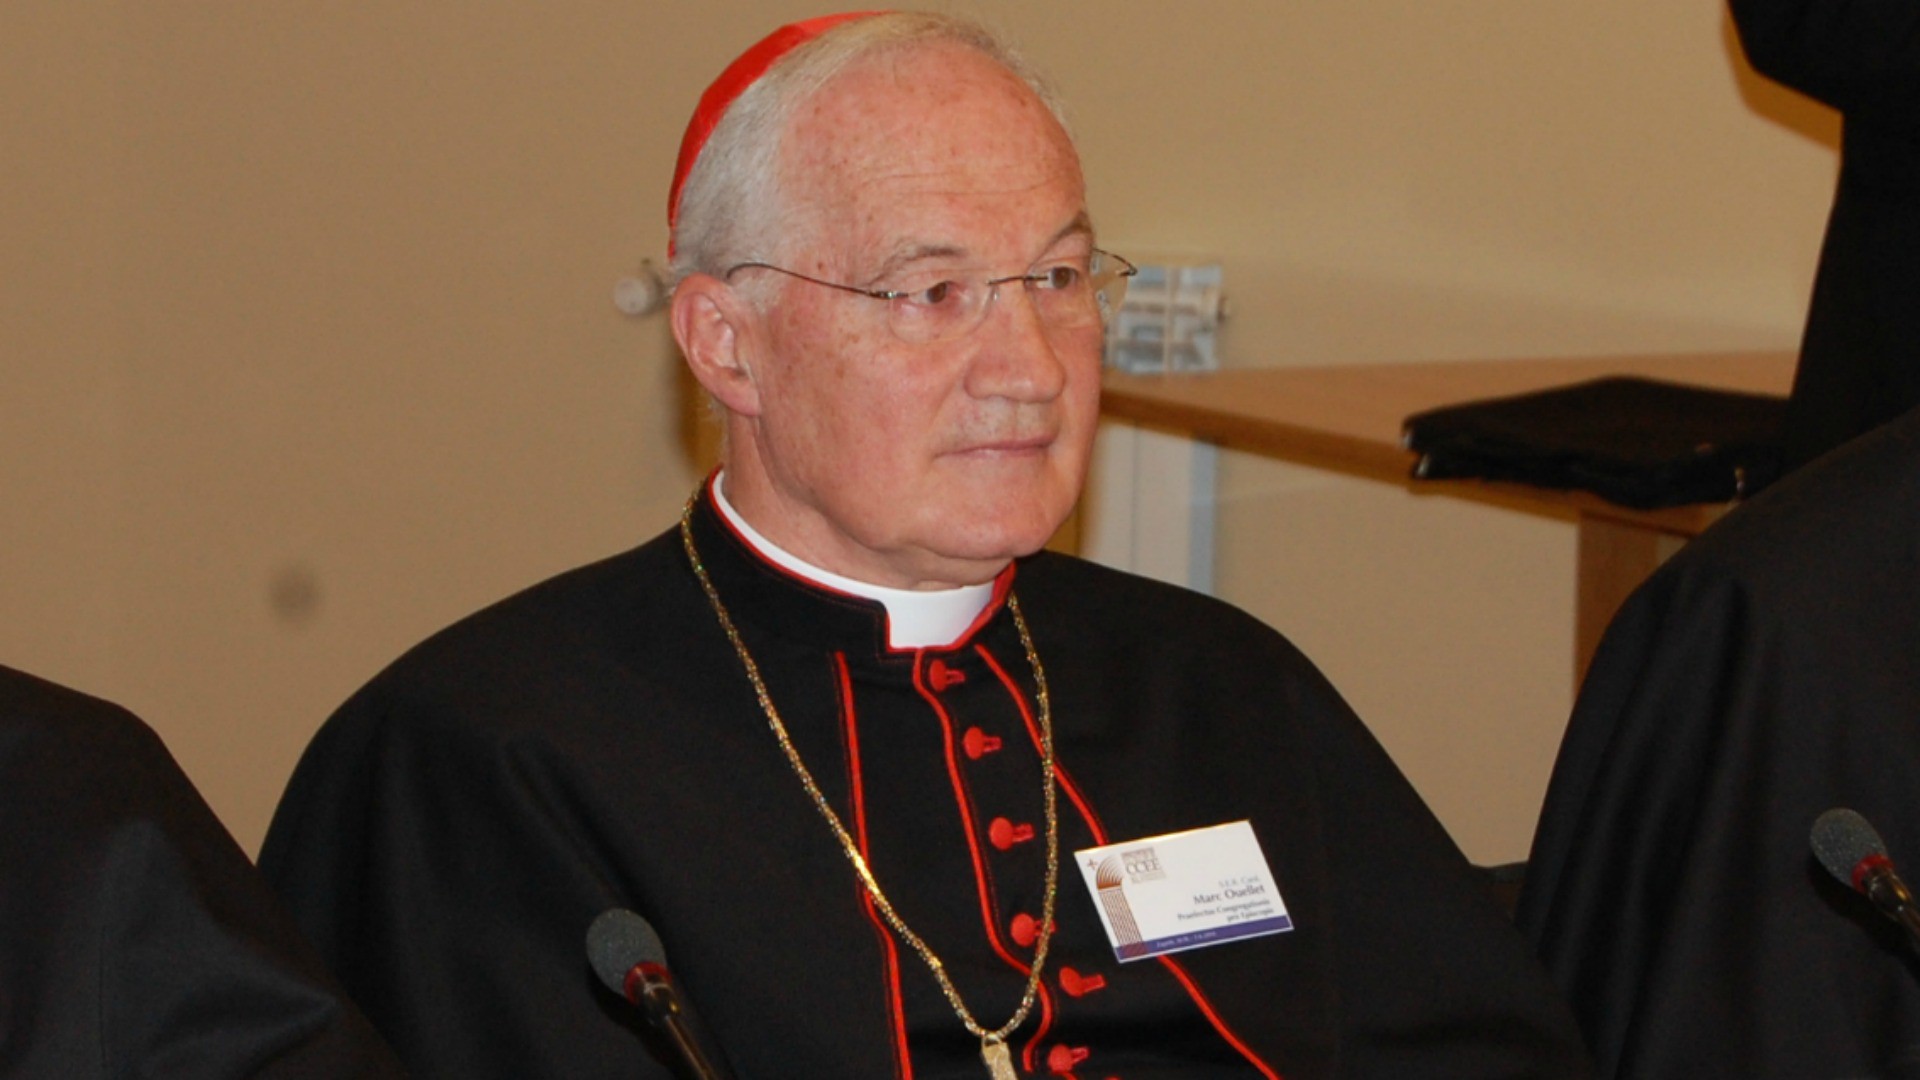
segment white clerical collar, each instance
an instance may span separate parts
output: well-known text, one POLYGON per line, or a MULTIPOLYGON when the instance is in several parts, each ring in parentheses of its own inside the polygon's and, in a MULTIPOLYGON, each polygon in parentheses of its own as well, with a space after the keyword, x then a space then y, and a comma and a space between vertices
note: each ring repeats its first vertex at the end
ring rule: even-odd
POLYGON ((887 611, 889 646, 898 649, 947 646, 962 638, 993 599, 993 582, 932 591, 901 590, 849 579, 813 565, 788 552, 761 535, 739 515, 723 493, 724 472, 710 486, 720 513, 763 557, 798 576, 824 587, 881 603, 887 611))

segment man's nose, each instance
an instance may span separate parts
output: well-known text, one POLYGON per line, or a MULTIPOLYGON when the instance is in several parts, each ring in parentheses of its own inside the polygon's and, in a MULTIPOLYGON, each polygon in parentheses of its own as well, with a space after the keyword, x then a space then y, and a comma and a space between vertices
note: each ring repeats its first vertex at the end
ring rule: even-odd
POLYGON ((989 297, 984 322, 977 330, 977 352, 968 374, 968 389, 976 398, 999 397, 1026 402, 1046 402, 1060 395, 1067 382, 1067 358, 1061 350, 1072 347, 1070 336, 1048 326, 1024 281, 998 283, 989 297))

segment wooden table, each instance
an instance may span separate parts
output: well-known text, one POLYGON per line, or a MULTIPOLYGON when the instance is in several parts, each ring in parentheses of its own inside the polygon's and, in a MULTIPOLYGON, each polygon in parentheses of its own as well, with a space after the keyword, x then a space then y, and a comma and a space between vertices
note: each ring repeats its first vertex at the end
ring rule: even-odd
POLYGON ((1410 474, 1416 455, 1401 446, 1401 425, 1406 416, 1433 407, 1548 388, 1613 374, 1631 374, 1724 389, 1785 395, 1790 385, 1795 361, 1792 352, 1639 355, 1574 359, 1459 361, 1245 369, 1190 374, 1134 375, 1109 370, 1104 377, 1103 412, 1110 417, 1175 431, 1206 442, 1398 486, 1419 494, 1469 499, 1569 520, 1577 524, 1576 675, 1582 675, 1605 627, 1626 596, 1680 543, 1703 530, 1725 511, 1725 505, 1698 505, 1639 512, 1586 493, 1480 481, 1412 481, 1410 474))

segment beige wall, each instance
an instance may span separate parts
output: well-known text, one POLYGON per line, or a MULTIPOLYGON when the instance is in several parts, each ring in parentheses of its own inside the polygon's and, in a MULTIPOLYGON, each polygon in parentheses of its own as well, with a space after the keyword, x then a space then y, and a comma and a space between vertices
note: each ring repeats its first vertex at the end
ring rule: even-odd
MULTIPOLYGON (((681 123, 704 81, 762 30, 818 8, 790 1, 284 4, 14 0, 0 10, 0 351, 0 660, 127 703, 157 727, 245 844, 255 846, 297 751, 327 712, 379 666, 438 625, 543 575, 634 543, 664 526, 702 469, 683 383, 660 322, 623 319, 608 301, 612 279, 665 244, 660 207, 681 123)), ((1237 314, 1223 341, 1232 365, 1790 345, 1796 335, 1833 173, 1834 118, 1753 82, 1734 57, 1721 11, 1713 3, 1357 0, 965 4, 1008 29, 1061 84, 1076 113, 1105 239, 1115 249, 1200 252, 1224 261, 1237 314)), ((1350 696, 1475 858, 1519 858, 1569 698, 1572 539, 1567 527, 1230 457, 1223 474, 1222 592, 1292 634, 1350 696)))

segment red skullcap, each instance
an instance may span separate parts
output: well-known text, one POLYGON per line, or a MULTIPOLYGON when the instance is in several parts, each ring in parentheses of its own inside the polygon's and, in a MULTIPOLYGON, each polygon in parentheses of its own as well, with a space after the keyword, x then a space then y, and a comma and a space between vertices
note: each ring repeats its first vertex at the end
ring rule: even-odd
MULTIPOLYGON (((671 231, 677 224, 682 190, 689 174, 715 127, 732 103, 786 54, 840 24, 881 13, 872 10, 823 16, 783 26, 749 48, 731 63, 704 92, 690 120, 682 141, 669 194, 668 223, 671 231)), ((669 256, 673 253, 670 239, 669 256)))

